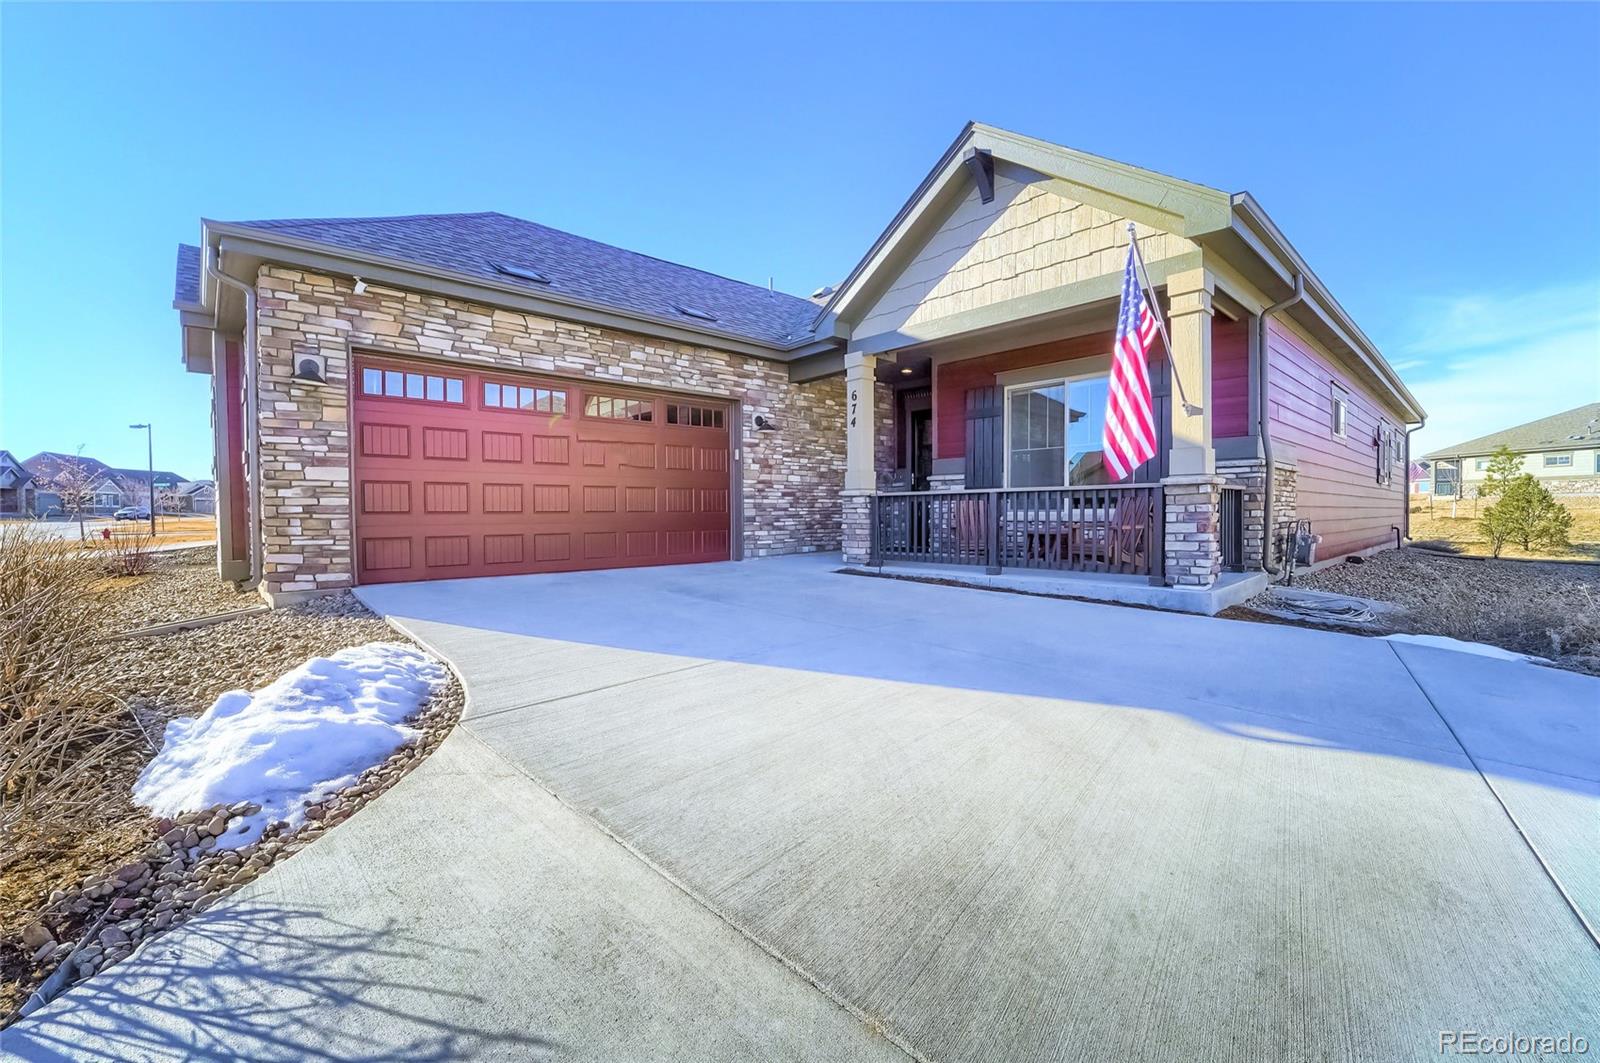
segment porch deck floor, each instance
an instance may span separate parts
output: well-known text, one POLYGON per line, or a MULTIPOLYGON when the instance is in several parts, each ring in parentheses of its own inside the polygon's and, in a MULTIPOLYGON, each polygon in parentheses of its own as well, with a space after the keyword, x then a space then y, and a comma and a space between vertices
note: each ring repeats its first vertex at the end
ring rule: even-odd
POLYGON ((1264 572, 1223 572, 1211 588, 1183 588, 1152 585, 1145 576, 1060 570, 1007 569, 998 574, 989 574, 981 567, 909 562, 894 562, 881 565, 845 564, 844 570, 872 575, 943 580, 974 587, 1061 596, 1152 607, 1173 611, 1210 615, 1242 602, 1267 587, 1268 578, 1264 572))

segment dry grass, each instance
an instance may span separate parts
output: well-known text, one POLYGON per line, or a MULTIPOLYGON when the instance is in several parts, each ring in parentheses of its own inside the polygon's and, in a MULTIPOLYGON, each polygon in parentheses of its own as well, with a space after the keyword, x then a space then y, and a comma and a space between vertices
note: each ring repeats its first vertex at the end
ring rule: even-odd
POLYGON ((0 528, 0 872, 52 844, 95 808, 99 798, 93 782, 136 733, 121 705, 100 686, 94 662, 107 629, 104 600, 94 589, 101 580, 100 559, 69 542, 41 536, 24 523, 0 528))
MULTIPOLYGON (((1416 544, 1470 556, 1489 557, 1491 551, 1477 520, 1490 499, 1456 501, 1413 497, 1411 505, 1411 538, 1416 544)), ((1600 561, 1600 496, 1555 496, 1574 516, 1569 546, 1561 549, 1526 552, 1514 544, 1506 544, 1501 557, 1524 559, 1600 561)))
POLYGON ((1442 635, 1548 658, 1566 668, 1600 675, 1600 565, 1456 557, 1410 548, 1379 553, 1358 564, 1346 562, 1294 580, 1294 585, 1385 601, 1401 606, 1401 611, 1381 615, 1382 631, 1442 635))
MULTIPOLYGON (((216 523, 214 517, 207 515, 181 515, 177 516, 160 516, 156 517, 157 529, 151 545, 157 546, 174 545, 180 543, 204 543, 214 541, 216 536, 216 523)), ((137 530, 149 536, 149 521, 116 521, 100 518, 96 518, 85 523, 85 536, 92 540, 104 540, 104 533, 109 532, 114 536, 121 530, 137 530)))

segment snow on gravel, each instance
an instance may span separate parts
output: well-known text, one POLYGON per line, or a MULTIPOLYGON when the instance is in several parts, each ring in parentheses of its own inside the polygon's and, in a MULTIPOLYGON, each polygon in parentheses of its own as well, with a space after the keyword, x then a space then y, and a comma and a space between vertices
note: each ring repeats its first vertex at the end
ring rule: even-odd
POLYGON ((442 663, 407 643, 373 642, 309 660, 260 690, 224 692, 202 716, 174 719, 167 724, 162 750, 134 783, 134 799, 160 817, 245 801, 262 805, 260 813, 238 819, 228 833, 217 840, 219 847, 236 848, 256 841, 269 824, 282 820, 295 827, 303 823, 305 806, 352 783, 363 770, 379 762, 420 733, 405 723, 449 677, 442 663))
POLYGON ((1547 658, 1519 653, 1484 643, 1461 640, 1445 636, 1424 634, 1394 633, 1382 637, 1388 640, 1415 644, 1503 660, 1513 660, 1543 663, 1549 663, 1547 658))

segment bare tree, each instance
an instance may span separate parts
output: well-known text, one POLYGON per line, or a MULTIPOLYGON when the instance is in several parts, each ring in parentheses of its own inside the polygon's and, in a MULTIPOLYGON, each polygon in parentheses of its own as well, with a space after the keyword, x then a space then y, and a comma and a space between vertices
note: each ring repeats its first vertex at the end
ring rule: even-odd
POLYGON ((159 514, 178 514, 182 512, 184 496, 182 492, 176 484, 166 484, 159 487, 157 493, 157 504, 155 512, 159 514))
POLYGON ((58 495, 64 512, 79 523, 80 539, 86 539, 85 518, 95 507, 95 488, 98 478, 91 468, 81 457, 82 446, 80 445, 74 457, 64 459, 58 472, 50 483, 51 489, 58 495))

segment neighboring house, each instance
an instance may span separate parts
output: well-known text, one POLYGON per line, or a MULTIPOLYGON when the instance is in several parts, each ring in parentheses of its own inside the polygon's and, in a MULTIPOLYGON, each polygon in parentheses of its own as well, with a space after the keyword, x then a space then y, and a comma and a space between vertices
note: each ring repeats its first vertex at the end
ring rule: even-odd
POLYGON ((1425 460, 1418 460, 1410 462, 1409 473, 1410 490, 1412 494, 1429 494, 1432 489, 1432 472, 1431 463, 1425 460))
POLYGON ((181 511, 199 514, 215 514, 216 508, 215 482, 210 479, 185 483, 180 487, 181 511))
POLYGON ((1497 449, 1507 447, 1522 458, 1521 470, 1538 478, 1553 494, 1600 495, 1600 403, 1592 403, 1434 451, 1426 456, 1433 464, 1433 492, 1440 497, 1476 497, 1487 474, 1490 460, 1497 449))
POLYGON ((1259 570, 1264 547, 1295 520, 1310 520, 1326 558, 1393 545, 1406 521, 1406 428, 1424 413, 1405 385, 1248 193, 1230 194, 982 125, 967 126, 843 284, 804 300, 496 214, 202 223, 200 246, 179 246, 175 291, 187 369, 212 374, 221 572, 228 579, 257 577, 269 601, 362 583, 720 560, 843 548, 847 562, 900 561, 1094 571, 1179 587, 1211 588, 1225 570, 1259 570), (1130 220, 1170 319, 1173 350, 1153 354, 1159 451, 1126 485, 1107 485, 1098 442, 1130 220))
POLYGON ((6 450, 0 450, 0 517, 14 517, 33 515, 37 488, 32 474, 6 450))
MULTIPOLYGON (((92 457, 56 452, 40 452, 23 463, 33 476, 38 489, 33 510, 38 516, 61 516, 67 512, 58 487, 75 477, 88 477, 92 503, 85 513, 103 517, 124 506, 149 504, 151 476, 150 470, 113 468, 92 457)), ((157 499, 188 481, 172 471, 155 470, 154 477, 157 499)))

